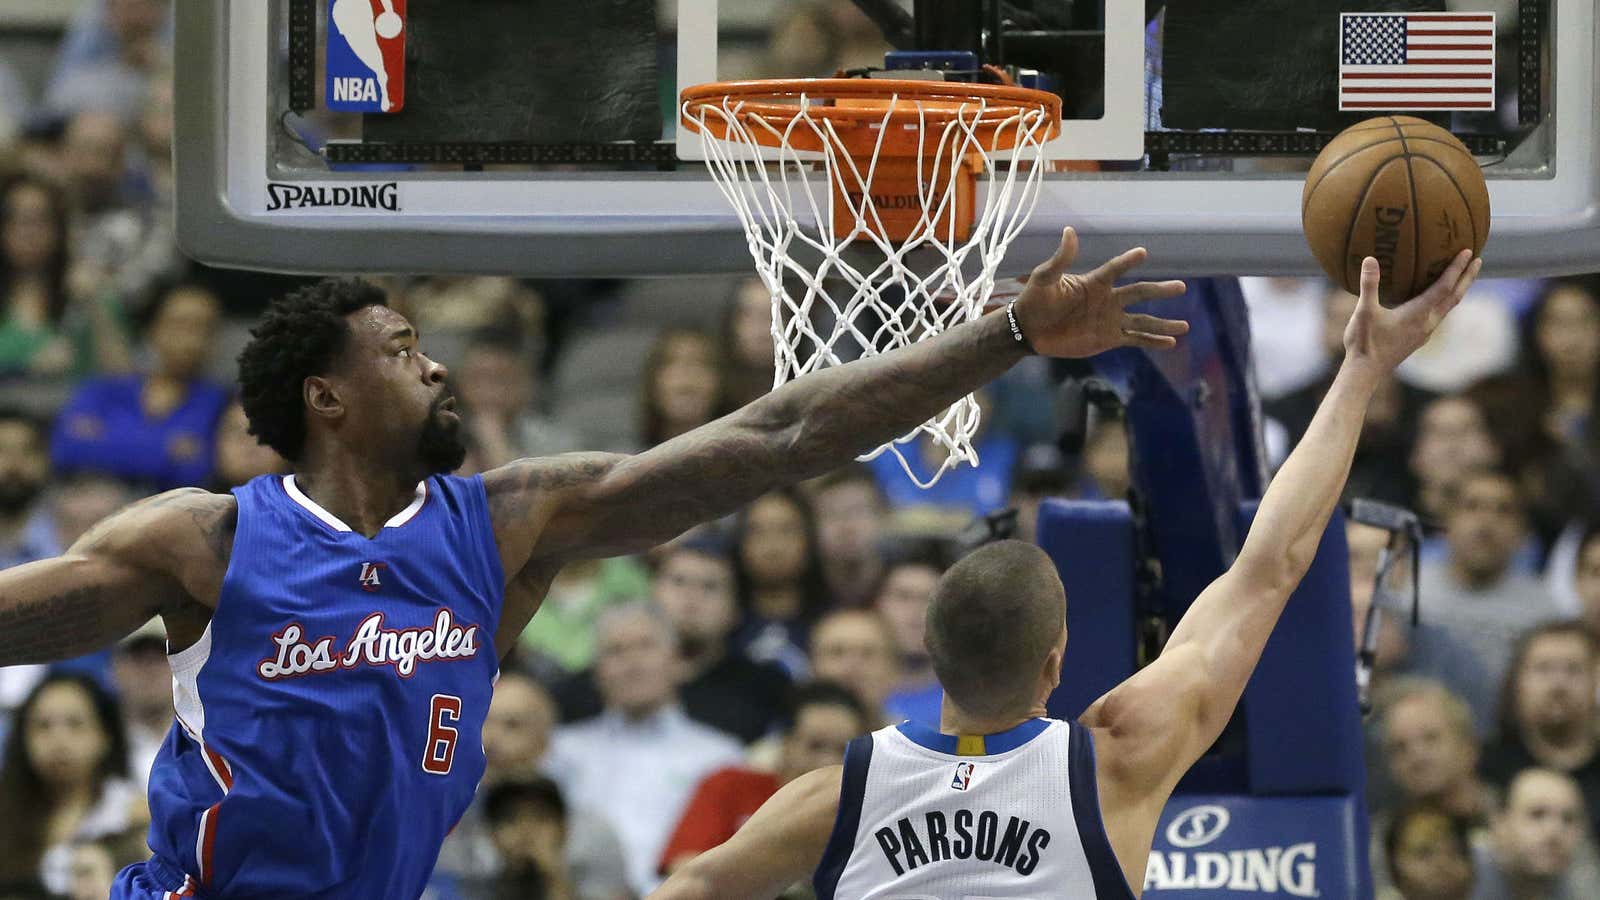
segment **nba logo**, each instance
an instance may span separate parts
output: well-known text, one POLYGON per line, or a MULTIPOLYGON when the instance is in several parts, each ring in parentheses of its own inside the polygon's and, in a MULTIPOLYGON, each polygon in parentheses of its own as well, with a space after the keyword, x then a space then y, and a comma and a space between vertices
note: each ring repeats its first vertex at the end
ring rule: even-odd
POLYGON ((975 768, 975 763, 964 762, 956 764, 955 773, 951 785, 952 789, 960 791, 968 790, 975 768))
POLYGON ((406 0, 330 0, 326 47, 326 107, 336 111, 374 113, 393 113, 402 109, 404 97, 404 59, 406 20, 406 0))

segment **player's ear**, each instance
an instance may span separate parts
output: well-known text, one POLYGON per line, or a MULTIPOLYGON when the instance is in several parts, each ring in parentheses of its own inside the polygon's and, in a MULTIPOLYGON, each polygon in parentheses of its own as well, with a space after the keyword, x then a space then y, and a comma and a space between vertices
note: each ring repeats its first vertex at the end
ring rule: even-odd
POLYGON ((322 376, 308 376, 303 383, 303 401, 306 408, 311 415, 327 418, 337 418, 343 414, 342 399, 332 382, 322 376))

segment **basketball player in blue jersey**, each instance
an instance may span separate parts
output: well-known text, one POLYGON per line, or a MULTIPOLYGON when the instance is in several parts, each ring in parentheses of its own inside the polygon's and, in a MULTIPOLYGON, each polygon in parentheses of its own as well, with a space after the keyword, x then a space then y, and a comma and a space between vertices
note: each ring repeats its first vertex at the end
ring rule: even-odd
POLYGON ((520 460, 470 479, 449 476, 465 456, 444 367, 423 355, 415 329, 372 286, 332 280, 287 296, 267 310, 240 358, 240 389, 252 433, 293 463, 292 476, 263 476, 225 495, 188 488, 157 495, 104 520, 61 556, 0 572, 0 666, 64 659, 107 646, 158 614, 167 627, 177 716, 150 775, 151 860, 121 872, 113 897, 175 897, 414 898, 422 892, 444 838, 467 807, 484 768, 480 734, 499 661, 536 612, 555 573, 571 560, 641 551, 787 484, 820 474, 910 429, 1004 371, 1032 348, 1055 356, 1088 356, 1117 346, 1172 347, 1187 324, 1124 311, 1126 304, 1178 295, 1181 282, 1112 284, 1144 259, 1143 250, 1129 251, 1086 276, 1065 274, 1078 246, 1071 230, 1012 306, 912 347, 802 377, 722 419, 635 456, 589 453, 520 460))
POLYGON ((1064 590, 1050 558, 1035 546, 1011 540, 983 547, 949 569, 935 590, 927 615, 926 644, 945 694, 939 730, 904 722, 851 742, 844 764, 812 772, 782 787, 728 842, 692 860, 651 896, 655 900, 769 898, 809 874, 819 900, 986 897, 1128 900, 1140 894, 1156 824, 1177 782, 1223 732, 1291 592, 1308 570, 1348 474, 1369 401, 1394 368, 1420 346, 1468 290, 1482 265, 1465 250, 1425 293, 1392 310, 1378 305, 1378 261, 1364 260, 1359 304, 1345 332, 1345 360, 1303 439, 1273 479, 1235 564, 1192 602, 1157 660, 1097 700, 1076 723, 1046 719, 1045 702, 1057 686, 1067 642, 1064 590))

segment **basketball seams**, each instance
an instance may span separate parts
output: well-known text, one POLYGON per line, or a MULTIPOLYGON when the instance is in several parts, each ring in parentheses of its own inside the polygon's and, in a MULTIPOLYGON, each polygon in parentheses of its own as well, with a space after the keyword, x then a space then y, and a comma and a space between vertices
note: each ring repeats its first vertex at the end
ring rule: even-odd
POLYGON ((1419 156, 1418 159, 1431 163, 1448 179, 1456 190, 1466 213, 1471 231, 1471 239, 1474 245, 1473 250, 1477 253, 1478 234, 1476 228, 1476 222, 1471 203, 1464 190, 1455 176, 1448 168, 1432 157, 1419 156))
MULTIPOLYGON (((1311 199, 1317 190, 1335 169, 1355 156, 1370 149, 1392 143, 1401 143, 1405 141, 1441 144, 1459 150, 1464 149, 1458 143, 1425 136, 1409 136, 1395 137, 1391 136, 1363 145, 1356 149, 1349 151, 1329 164, 1317 178, 1315 182, 1310 183, 1304 193, 1302 205, 1302 217, 1310 204, 1311 199)), ((1369 128, 1362 131, 1379 130, 1376 128, 1369 128)), ((1407 125, 1399 127, 1414 127, 1407 125)))
POLYGON ((1412 155, 1402 128, 1397 123, 1395 127, 1399 135, 1403 147, 1406 167, 1407 186, 1410 194, 1413 225, 1413 241, 1411 259, 1411 269, 1408 281, 1409 287, 1403 300, 1408 299, 1417 292, 1417 270, 1421 260, 1422 251, 1420 227, 1422 213, 1417 195, 1416 180, 1412 164, 1412 155))
MULTIPOLYGON (((1349 277, 1349 266, 1350 246, 1353 241, 1354 234, 1361 221, 1361 211, 1365 206, 1375 184, 1391 164, 1405 157, 1398 154, 1386 159, 1375 166, 1366 183, 1358 193, 1357 201, 1350 215, 1346 236, 1341 249, 1340 257, 1341 265, 1345 275, 1343 286, 1347 291, 1352 283, 1349 277)), ((1358 290, 1351 293, 1359 293, 1359 270, 1355 283, 1358 290)))

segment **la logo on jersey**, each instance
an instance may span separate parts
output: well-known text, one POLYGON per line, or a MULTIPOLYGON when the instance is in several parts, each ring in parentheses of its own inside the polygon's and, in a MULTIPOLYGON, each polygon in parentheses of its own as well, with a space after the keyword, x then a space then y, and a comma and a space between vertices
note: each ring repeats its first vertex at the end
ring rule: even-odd
POLYGON ((358 579, 363 591, 376 592, 381 585, 379 572, 387 567, 387 563, 364 562, 358 579))
POLYGON ((952 790, 966 791, 970 786, 975 769, 975 764, 970 762, 956 763, 954 776, 951 785, 952 790))
POLYGON ((406 22, 406 0, 331 0, 326 45, 326 107, 339 111, 373 113, 395 113, 404 106, 404 61, 406 22))

